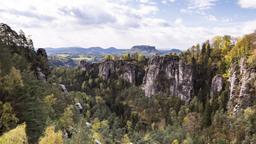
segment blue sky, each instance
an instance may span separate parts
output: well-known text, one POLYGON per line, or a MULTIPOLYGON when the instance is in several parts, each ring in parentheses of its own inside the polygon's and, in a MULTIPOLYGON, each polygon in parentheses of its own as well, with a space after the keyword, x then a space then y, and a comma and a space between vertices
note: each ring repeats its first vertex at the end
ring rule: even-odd
POLYGON ((182 49, 186 49, 190 47, 194 44, 201 43, 217 35, 222 35, 226 34, 238 37, 253 32, 256 28, 256 0, 10 0, 0 1, 0 22, 6 23, 16 30, 22 29, 26 34, 31 36, 34 42, 35 47, 62 47, 75 46, 86 47, 97 46, 106 47, 129 48, 135 45, 140 44, 153 45, 160 49, 178 48, 182 49))

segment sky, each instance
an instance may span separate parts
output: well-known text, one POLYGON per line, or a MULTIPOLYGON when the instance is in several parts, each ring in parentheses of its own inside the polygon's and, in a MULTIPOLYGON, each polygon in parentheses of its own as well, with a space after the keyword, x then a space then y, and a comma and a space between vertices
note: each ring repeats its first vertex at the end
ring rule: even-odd
POLYGON ((87 47, 92 47, 96 46, 105 47, 130 48, 134 45, 150 45, 155 46, 159 49, 172 49, 170 48, 186 49, 197 43, 201 43, 218 35, 231 35, 236 37, 256 31, 256 0, 0 0, 0 22, 7 24, 17 31, 21 29, 29 36, 33 39, 35 48, 44 47, 68 47, 72 46, 87 47))

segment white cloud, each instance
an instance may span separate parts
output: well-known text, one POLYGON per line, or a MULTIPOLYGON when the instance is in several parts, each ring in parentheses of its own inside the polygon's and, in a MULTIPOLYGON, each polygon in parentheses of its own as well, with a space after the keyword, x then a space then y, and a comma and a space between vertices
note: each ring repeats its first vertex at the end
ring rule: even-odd
POLYGON ((143 4, 153 5, 157 4, 152 0, 135 0, 143 4))
POLYGON ((154 14, 159 10, 158 7, 150 5, 147 5, 141 4, 138 10, 137 9, 137 13, 142 15, 143 16, 151 14, 154 14))
POLYGON ((205 10, 210 8, 214 6, 218 0, 188 0, 188 9, 192 9, 205 10))
POLYGON ((149 3, 151 1, 149 0, 138 0, 142 3, 149 3))
POLYGON ((213 15, 209 15, 205 17, 210 21, 217 21, 218 19, 213 15))
POLYGON ((172 3, 176 1, 177 0, 162 0, 161 3, 163 4, 172 3))
POLYGON ((181 25, 183 21, 181 18, 177 18, 179 19, 176 19, 174 23, 177 25, 181 25))
MULTIPOLYGON (((187 26, 181 17, 172 22, 157 17, 157 13, 161 10, 155 5, 140 2, 135 6, 131 6, 134 1, 130 0, 75 0, 71 2, 68 0, 10 0, 0 2, 0 21, 8 24, 16 30, 23 29, 27 34, 31 34, 36 47, 52 47, 75 46, 80 46, 85 47, 96 46, 109 47, 114 46, 118 48, 129 48, 133 45, 140 44, 145 44, 154 45, 160 48, 187 48, 196 43, 209 39, 215 35, 224 34, 229 34, 237 36, 254 31, 256 25, 256 21, 250 21, 242 23, 238 23, 221 26, 212 27, 202 26, 187 26)), ((208 18, 214 21, 214 16, 208 18)), ((211 3, 208 7, 213 6, 211 3)))
POLYGON ((244 8, 256 8, 256 0, 239 0, 239 2, 238 2, 241 7, 244 8))

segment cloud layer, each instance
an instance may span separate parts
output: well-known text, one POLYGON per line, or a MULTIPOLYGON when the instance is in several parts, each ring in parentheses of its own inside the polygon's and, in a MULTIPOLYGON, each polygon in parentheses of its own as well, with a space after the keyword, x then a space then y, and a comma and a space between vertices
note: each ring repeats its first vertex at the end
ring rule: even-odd
POLYGON ((208 9, 215 5, 215 3, 219 0, 188 0, 189 4, 189 7, 187 8, 192 9, 196 9, 203 10, 208 9))
MULTIPOLYGON (((164 0, 159 3, 155 0, 76 0, 72 1, 68 0, 10 0, 0 2, 0 21, 8 24, 16 29, 23 29, 27 34, 31 34, 36 47, 51 47, 74 46, 84 46, 82 47, 99 46, 108 47, 113 46, 121 48, 129 48, 133 45, 140 44, 145 44, 154 45, 160 48, 178 48, 185 49, 196 43, 199 43, 216 35, 223 34, 229 34, 237 36, 243 34, 251 32, 255 29, 256 21, 253 20, 239 23, 228 23, 212 27, 205 25, 198 25, 192 26, 184 22, 184 18, 177 16, 174 20, 170 20, 159 15, 162 9, 161 5, 171 5, 178 2, 174 0, 164 0)), ((216 5, 217 0, 188 0, 187 10, 194 10, 205 11, 210 9, 216 5)), ((239 3, 242 7, 252 8, 255 0, 240 0, 239 3)), ((220 20, 213 15, 204 14, 204 18, 211 22, 220 20)))
POLYGON ((256 8, 256 0, 239 0, 239 5, 243 8, 256 8))

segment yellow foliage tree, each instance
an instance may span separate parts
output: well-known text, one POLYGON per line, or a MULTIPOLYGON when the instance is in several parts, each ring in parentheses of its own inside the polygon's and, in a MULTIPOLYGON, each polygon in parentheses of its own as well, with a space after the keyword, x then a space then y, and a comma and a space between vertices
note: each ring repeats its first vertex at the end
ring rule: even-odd
POLYGON ((256 50, 255 48, 252 52, 252 53, 248 58, 247 62, 251 65, 252 65, 256 67, 256 63, 255 65, 256 59, 256 50))
POLYGON ((54 126, 50 126, 46 128, 44 135, 44 137, 41 137, 39 141, 39 144, 63 144, 62 132, 60 131, 55 132, 55 130, 54 126))
POLYGON ((109 129, 109 124, 108 120, 105 120, 101 121, 97 118, 96 118, 93 120, 92 129, 93 138, 98 141, 102 143, 105 143, 104 136, 101 134, 100 129, 109 129))
POLYGON ((172 140, 174 141, 170 144, 179 144, 179 140, 175 139, 176 140, 172 140))
POLYGON ((121 142, 123 144, 131 144, 131 141, 128 135, 129 134, 126 134, 122 137, 121 142))
POLYGON ((256 110, 251 107, 249 107, 244 110, 244 115, 246 119, 248 119, 252 117, 254 114, 255 116, 256 110))
POLYGON ((114 60, 114 56, 110 55, 105 55, 104 58, 106 60, 114 60))
POLYGON ((129 61, 130 59, 130 55, 131 54, 127 53, 123 55, 122 58, 124 61, 129 61))
POLYGON ((24 124, 17 126, 15 129, 11 130, 10 131, 3 134, 0 138, 0 144, 28 144, 27 136, 25 131, 26 127, 26 125, 24 124))
POLYGON ((139 62, 141 62, 145 60, 145 56, 143 54, 139 54, 137 60, 139 62))
POLYGON ((60 119, 60 123, 61 127, 63 127, 67 128, 72 127, 74 126, 74 122, 73 118, 74 116, 74 112, 73 114, 74 109, 72 105, 71 105, 66 108, 65 109, 63 115, 60 119))
POLYGON ((55 94, 51 94, 46 96, 45 96, 44 100, 43 100, 47 107, 47 109, 50 113, 49 112, 50 115, 54 114, 55 111, 54 110, 53 106, 56 102, 57 98, 53 95, 55 94))
POLYGON ((18 70, 14 67, 12 67, 9 74, 4 77, 3 79, 2 86, 3 86, 3 90, 7 91, 8 92, 12 91, 13 90, 17 87, 19 87, 23 86, 23 82, 21 74, 19 70, 18 70))

